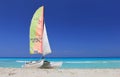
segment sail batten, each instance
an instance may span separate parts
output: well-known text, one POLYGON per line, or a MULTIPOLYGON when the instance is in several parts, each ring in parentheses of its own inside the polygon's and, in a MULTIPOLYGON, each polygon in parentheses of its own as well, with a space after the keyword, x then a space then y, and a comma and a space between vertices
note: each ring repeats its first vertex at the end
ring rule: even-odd
POLYGON ((31 21, 30 30, 30 54, 41 54, 45 55, 51 53, 51 51, 48 39, 45 25, 44 20, 44 6, 41 7, 35 12, 31 21))

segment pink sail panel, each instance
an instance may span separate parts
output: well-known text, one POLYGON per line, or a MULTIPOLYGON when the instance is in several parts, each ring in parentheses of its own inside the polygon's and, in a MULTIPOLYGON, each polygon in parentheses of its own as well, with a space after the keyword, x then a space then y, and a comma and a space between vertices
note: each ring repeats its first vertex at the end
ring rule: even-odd
POLYGON ((34 49, 37 50, 38 53, 42 54, 43 52, 42 45, 43 45, 42 41, 43 37, 43 30, 44 26, 43 28, 44 20, 44 16, 43 18, 44 14, 44 7, 42 7, 42 12, 40 13, 42 13, 40 17, 39 18, 39 19, 36 30, 36 38, 40 39, 39 40, 39 42, 36 42, 34 45, 34 49))

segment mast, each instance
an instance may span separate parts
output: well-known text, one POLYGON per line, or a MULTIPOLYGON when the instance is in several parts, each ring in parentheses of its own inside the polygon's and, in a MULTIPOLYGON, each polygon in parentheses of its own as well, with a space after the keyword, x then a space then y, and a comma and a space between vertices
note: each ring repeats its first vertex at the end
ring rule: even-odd
MULTIPOLYGON (((44 6, 42 4, 43 10, 43 33, 44 31, 44 6)), ((45 54, 44 56, 42 52, 42 59, 45 59, 45 54)), ((44 53, 44 50, 43 51, 44 53)))

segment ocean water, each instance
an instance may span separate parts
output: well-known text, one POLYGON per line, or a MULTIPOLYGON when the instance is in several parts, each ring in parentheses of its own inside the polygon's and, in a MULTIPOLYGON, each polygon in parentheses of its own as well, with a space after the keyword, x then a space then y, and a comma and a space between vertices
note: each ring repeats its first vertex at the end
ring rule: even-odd
MULTIPOLYGON (((63 62, 63 64, 61 68, 68 69, 70 68, 77 69, 75 68, 80 69, 84 69, 89 68, 87 69, 96 68, 100 68, 98 69, 107 68, 105 69, 110 68, 120 68, 120 58, 46 58, 46 60, 53 62, 63 62)), ((22 65, 26 64, 24 63, 26 62, 38 60, 40 60, 40 58, 0 58, 0 67, 7 68, 22 68, 22 65)))

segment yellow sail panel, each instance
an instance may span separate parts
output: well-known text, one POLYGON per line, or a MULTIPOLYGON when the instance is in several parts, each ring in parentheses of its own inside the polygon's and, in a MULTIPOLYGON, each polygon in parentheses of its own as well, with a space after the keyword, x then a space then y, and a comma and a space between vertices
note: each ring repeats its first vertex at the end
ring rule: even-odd
POLYGON ((42 54, 43 53, 42 46, 43 33, 43 29, 44 15, 44 6, 41 7, 37 10, 33 16, 32 21, 31 19, 30 33, 30 54, 39 54, 37 53, 42 54))

